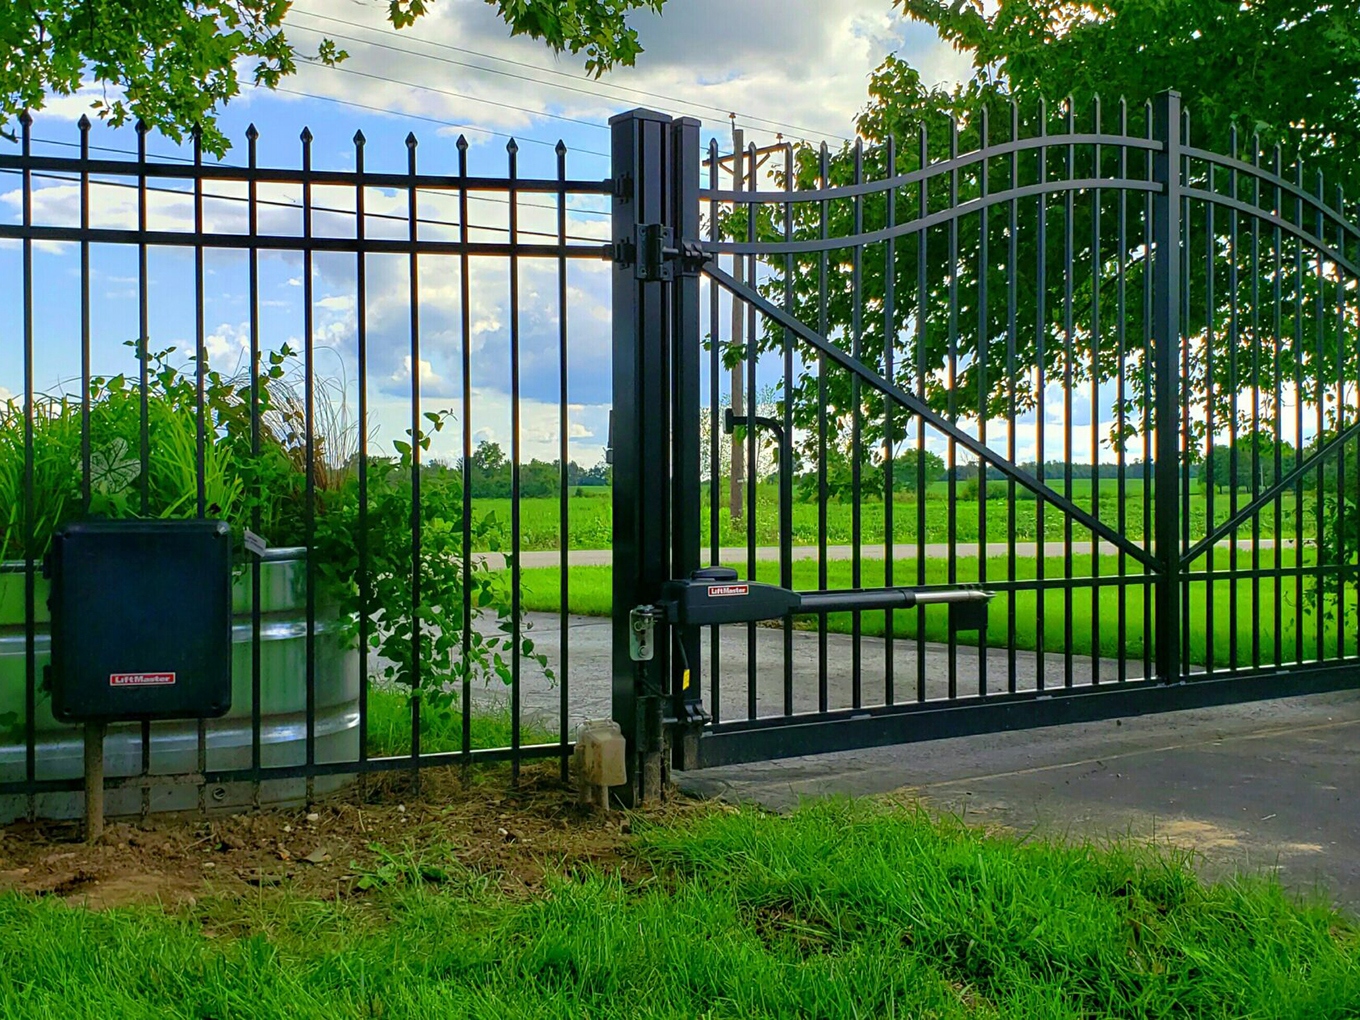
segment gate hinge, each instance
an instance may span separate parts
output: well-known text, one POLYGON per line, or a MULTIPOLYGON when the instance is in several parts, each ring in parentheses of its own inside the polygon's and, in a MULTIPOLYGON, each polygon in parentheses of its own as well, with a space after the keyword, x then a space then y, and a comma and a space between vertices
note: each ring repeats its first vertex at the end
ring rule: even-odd
POLYGON ((684 240, 676 247, 672 229, 658 223, 636 224, 634 238, 616 241, 612 247, 614 261, 621 266, 633 265, 637 279, 646 282, 668 282, 674 279, 678 262, 680 275, 697 275, 709 257, 698 241, 684 240))
POLYGON ((635 267, 637 279, 648 282, 669 281, 673 279, 674 273, 673 268, 667 256, 669 251, 673 250, 673 233, 671 229, 660 224, 653 223, 636 225, 635 267))

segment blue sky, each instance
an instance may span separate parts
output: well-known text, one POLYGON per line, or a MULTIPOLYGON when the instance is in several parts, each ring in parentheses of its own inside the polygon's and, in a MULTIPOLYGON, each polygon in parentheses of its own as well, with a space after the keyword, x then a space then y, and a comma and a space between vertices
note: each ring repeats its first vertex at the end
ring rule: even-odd
MULTIPOLYGON (((568 175, 587 179, 608 175, 608 117, 636 105, 699 117, 726 142, 729 110, 757 145, 785 136, 835 142, 852 133, 853 116, 865 104, 868 75, 890 51, 920 66, 929 80, 952 81, 964 73, 960 58, 929 31, 905 22, 885 0, 726 0, 668 0, 664 15, 635 18, 645 50, 635 67, 588 80, 570 55, 556 57, 531 40, 514 39, 482 0, 438 0, 415 28, 396 33, 383 21, 384 4, 362 0, 301 0, 290 15, 289 36, 304 53, 327 34, 351 54, 341 71, 308 64, 277 93, 248 89, 222 112, 221 127, 236 144, 225 160, 244 163, 246 125, 258 126, 260 164, 297 167, 304 125, 313 133, 313 167, 352 169, 356 129, 366 135, 365 164, 371 170, 404 171, 407 133, 416 133, 420 169, 454 171, 457 139, 466 134, 472 173, 504 174, 508 137, 517 138, 521 176, 552 176, 558 138, 568 144, 568 175)), ((608 267, 586 260, 570 271, 569 434, 572 458, 591 465, 604 448, 609 395, 608 267)), ((404 258, 371 256, 368 266, 371 428, 381 445, 399 436, 409 412, 410 378, 408 276, 404 258)), ((520 275, 524 455, 552 458, 559 444, 556 266, 524 261, 520 275)), ((478 260, 472 275, 474 432, 509 448, 508 267, 500 261, 478 260)), ((45 244, 35 254, 35 384, 39 391, 70 390, 79 372, 78 248, 45 244)), ((456 260, 427 257, 421 263, 421 393, 425 407, 448 407, 460 416, 460 284, 456 260)), ((128 370, 136 365, 122 343, 137 335, 137 263, 133 249, 96 246, 91 253, 95 373, 128 370)), ((354 258, 317 255, 312 276, 318 372, 340 380, 354 403, 354 258)), ((230 371, 239 364, 249 319, 245 254, 217 250, 206 255, 205 324, 213 365, 230 371)), ((152 345, 193 347, 193 251, 153 249, 149 261, 152 345)), ((302 342, 303 264, 295 253, 260 257, 263 346, 302 342)), ((0 396, 22 391, 19 251, 0 246, 0 332, 16 341, 0 344, 0 396)), ((97 93, 54 99, 35 121, 36 152, 70 154, 77 120, 97 93)), ((66 181, 35 181, 38 222, 75 223, 78 192, 66 181)), ((136 191, 105 186, 92 193, 95 224, 132 226, 136 191)), ((150 202, 152 224, 182 230, 193 209, 187 194, 157 193, 150 202)), ((281 188, 260 197, 279 204, 261 210, 262 229, 295 230, 298 193, 281 188)), ((577 202, 568 220, 573 236, 604 239, 607 204, 577 202)), ((210 229, 239 230, 245 204, 224 199, 205 206, 210 229)), ((526 198, 521 229, 555 230, 555 213, 526 198)), ((504 205, 474 202, 471 221, 493 232, 504 227, 504 205)), ((19 220, 18 180, 0 176, 0 217, 19 220)), ((96 126, 93 145, 133 150, 136 135, 96 126)), ((371 193, 368 211, 405 216, 405 196, 371 193)), ((456 205, 422 197, 422 217, 456 222, 456 205)), ((314 204, 352 210, 352 195, 315 190, 314 204)), ((314 230, 344 232, 353 219, 317 213, 314 230)), ((152 154, 183 157, 186 151, 155 135, 148 142, 152 154)), ((403 221, 371 218, 369 234, 406 229, 403 221)), ((436 444, 436 453, 453 454, 451 437, 436 444)), ((455 229, 434 224, 425 236, 455 229)))

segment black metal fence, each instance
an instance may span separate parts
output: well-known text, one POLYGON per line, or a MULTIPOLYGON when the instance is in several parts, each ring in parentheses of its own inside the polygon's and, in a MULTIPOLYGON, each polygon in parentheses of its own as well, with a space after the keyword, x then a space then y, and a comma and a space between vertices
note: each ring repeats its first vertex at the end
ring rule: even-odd
MULTIPOLYGON (((636 136, 659 138, 640 172, 616 160, 616 171, 671 183, 616 218, 616 241, 638 232, 635 303, 616 317, 616 358, 640 345, 655 359, 637 372, 671 374, 672 408, 646 410, 645 429, 666 435, 667 419, 721 421, 734 402, 762 420, 734 431, 748 465, 765 462, 743 488, 722 469, 724 436, 710 429, 703 482, 689 431, 676 427, 673 448, 647 452, 647 466, 669 455, 676 486, 640 496, 637 544, 636 575, 615 578, 616 630, 627 607, 654 600, 659 579, 686 576, 704 560, 737 567, 744 577, 804 590, 979 586, 996 594, 985 631, 956 633, 943 606, 819 616, 810 628, 746 624, 664 636, 676 653, 653 669, 677 718, 693 722, 675 757, 681 768, 1352 686, 1360 643, 1356 597, 1360 372, 1360 233, 1341 196, 1255 139, 1231 134, 1225 155, 1200 148, 1175 94, 1138 108, 1009 106, 965 124, 924 125, 910 142, 889 138, 834 153, 785 145, 726 157, 713 143, 701 170, 691 155, 697 124, 635 121, 636 136), (647 222, 662 228, 664 275, 640 241, 647 222), (707 395, 686 387, 699 359, 707 359, 707 395)), ((631 669, 616 646, 616 699, 631 669)), ((616 395, 635 384, 616 368, 616 395)))
POLYGON ((110 786, 150 807, 302 795, 355 773, 481 761, 568 757, 571 722, 611 709, 631 742, 632 793, 655 793, 668 743, 680 768, 1351 686, 1360 645, 1356 590, 1360 537, 1360 234, 1341 197, 1254 140, 1231 135, 1226 156, 1199 147, 1174 94, 1141 108, 1014 107, 833 153, 783 145, 730 154, 701 150, 699 122, 639 111, 615 118, 609 179, 569 179, 564 146, 541 176, 523 176, 513 141, 502 173, 475 177, 462 139, 450 174, 418 169, 414 135, 396 172, 369 169, 359 134, 341 171, 313 167, 314 138, 303 132, 300 168, 262 168, 252 128, 244 166, 148 156, 144 131, 129 158, 95 157, 83 122, 76 155, 46 153, 25 118, 20 155, 0 155, 17 213, 0 227, 10 340, 0 346, 1 395, 0 718, 11 734, 0 754, 0 793, 32 815, 80 786, 78 740, 45 715, 42 555, 54 525, 85 513, 220 516, 234 521, 246 565, 237 586, 235 721, 112 731, 110 786), (631 658, 629 613, 708 561, 795 591, 982 588, 995 594, 985 630, 960 630, 942 606, 819 614, 802 623, 658 629, 655 658, 643 668, 631 658), (587 553, 612 564, 611 690, 578 681, 606 671, 570 650, 573 385, 598 384, 591 323, 613 319, 612 391, 595 402, 613 421, 612 549, 587 553), (555 528, 538 560, 557 569, 552 615, 526 615, 525 485, 549 470, 555 528), (610 264, 609 316, 584 307, 610 264), (497 713, 478 715, 489 690, 504 691, 497 713))
POLYGON ((43 678, 47 641, 42 559, 54 526, 85 514, 222 517, 269 543, 260 556, 238 543, 235 712, 212 724, 116 726, 108 736, 109 787, 143 809, 246 799, 307 795, 332 777, 429 765, 558 757, 569 756, 568 502, 576 451, 569 444, 583 378, 568 376, 577 327, 568 317, 573 290, 605 278, 610 180, 569 178, 567 149, 560 142, 541 176, 524 176, 514 140, 490 175, 473 173, 468 143, 459 137, 453 166, 418 169, 414 134, 395 173, 369 169, 363 134, 354 136, 347 170, 316 168, 312 134, 302 132, 299 166, 260 166, 256 129, 247 132, 243 165, 205 161, 195 139, 192 156, 148 157, 146 131, 137 129, 135 151, 100 150, 83 118, 77 139, 42 142, 25 116, 18 154, 0 153, 0 174, 17 214, 0 228, 8 313, 1 365, 0 468, 4 489, 0 632, 5 740, 0 788, 9 815, 72 811, 59 795, 81 788, 79 734, 51 719, 43 678), (561 567, 559 627, 553 647, 536 647, 522 601, 523 472, 539 455, 559 504, 550 560, 561 567), (502 461, 480 459, 479 424, 507 444, 502 461), (532 403, 536 447, 527 445, 524 411, 532 403), (529 359, 535 391, 522 392, 529 359))

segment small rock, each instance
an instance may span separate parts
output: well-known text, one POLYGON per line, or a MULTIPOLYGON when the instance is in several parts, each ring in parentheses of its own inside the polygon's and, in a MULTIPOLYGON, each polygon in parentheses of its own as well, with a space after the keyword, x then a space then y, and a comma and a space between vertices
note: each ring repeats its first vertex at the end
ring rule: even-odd
POLYGON ((309 823, 314 823, 318 822, 320 817, 319 814, 320 813, 313 812, 306 814, 306 821, 309 823))
POLYGON ((280 884, 290 875, 286 872, 267 872, 260 868, 238 871, 239 877, 248 884, 259 886, 271 886, 280 884))
POLYGON ((215 862, 209 861, 202 862, 202 867, 205 869, 212 869, 217 866, 215 862))
POLYGON ((509 836, 508 830, 504 827, 500 827, 497 831, 500 836, 504 838, 509 836))
POLYGON ((397 812, 400 814, 406 814, 406 806, 403 804, 397 804, 397 812))
POLYGON ((290 833, 293 831, 291 825, 284 824, 283 831, 286 833, 290 833))

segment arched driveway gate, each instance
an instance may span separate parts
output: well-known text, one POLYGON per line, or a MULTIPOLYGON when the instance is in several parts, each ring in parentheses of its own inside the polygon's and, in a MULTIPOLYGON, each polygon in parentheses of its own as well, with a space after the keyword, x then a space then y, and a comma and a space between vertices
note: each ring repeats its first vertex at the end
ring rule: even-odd
POLYGON ((982 118, 835 154, 782 146, 762 165, 755 150, 726 162, 713 145, 704 159, 698 122, 639 110, 614 119, 614 571, 613 708, 630 741, 631 795, 657 791, 665 764, 687 768, 1323 691, 1353 685, 1360 640, 1355 598, 1360 434, 1360 233, 1340 196, 1258 140, 1230 135, 1227 155, 1196 147, 1178 96, 1166 93, 1140 109, 1009 108, 982 118), (719 422, 726 409, 720 383, 734 363, 755 423, 745 434, 749 464, 757 461, 757 430, 772 431, 780 483, 745 488, 745 548, 725 550, 719 422), (757 580, 836 595, 803 601, 812 615, 742 612, 757 580), (910 604, 918 596, 981 588, 995 595, 982 630, 952 609, 910 604), (723 561, 738 572, 699 575, 704 612, 677 611, 689 590, 665 585, 723 561), (744 349, 723 328, 729 311, 747 324, 744 349), (774 380, 777 404, 760 415, 759 385, 774 380))

